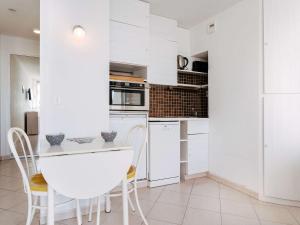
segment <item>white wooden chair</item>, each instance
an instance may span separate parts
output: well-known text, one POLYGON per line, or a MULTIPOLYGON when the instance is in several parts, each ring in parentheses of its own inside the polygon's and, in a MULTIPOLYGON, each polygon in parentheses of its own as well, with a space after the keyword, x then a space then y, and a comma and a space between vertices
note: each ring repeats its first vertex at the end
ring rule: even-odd
MULTIPOLYGON (((133 212, 134 210, 135 213, 135 209, 132 201, 129 194, 133 192, 134 192, 135 199, 138 210, 143 220, 145 225, 149 225, 144 215, 139 202, 137 190, 137 171, 141 157, 143 153, 143 150, 145 150, 148 137, 148 132, 147 128, 143 125, 138 125, 133 127, 132 127, 128 133, 127 138, 127 143, 131 144, 134 140, 134 133, 137 132, 141 132, 144 134, 142 143, 140 144, 139 148, 138 155, 133 162, 129 169, 127 173, 127 181, 129 186, 128 193, 128 201, 130 206, 133 212)), ((105 194, 105 211, 110 213, 111 209, 111 203, 110 198, 113 197, 121 197, 123 192, 119 191, 115 191, 117 192, 113 192, 105 194)), ((91 223, 92 219, 93 205, 93 201, 91 200, 90 199, 89 219, 88 219, 91 223)))
MULTIPOLYGON (((24 192, 27 193, 28 201, 28 207, 26 225, 30 225, 35 214, 36 209, 42 210, 46 210, 47 207, 41 205, 41 197, 47 197, 48 186, 42 174, 38 172, 35 157, 34 157, 31 144, 27 135, 22 129, 18 128, 11 128, 8 132, 8 142, 12 153, 20 170, 22 177, 24 188, 24 192), (24 159, 25 169, 20 157, 16 148, 16 142, 20 146, 23 154, 24 159), (27 152, 25 147, 25 146, 27 147, 27 152)), ((77 212, 78 224, 82 224, 81 214, 79 207, 79 202, 77 199, 77 212)), ((72 200, 55 205, 57 206, 61 206, 74 200, 72 200)))

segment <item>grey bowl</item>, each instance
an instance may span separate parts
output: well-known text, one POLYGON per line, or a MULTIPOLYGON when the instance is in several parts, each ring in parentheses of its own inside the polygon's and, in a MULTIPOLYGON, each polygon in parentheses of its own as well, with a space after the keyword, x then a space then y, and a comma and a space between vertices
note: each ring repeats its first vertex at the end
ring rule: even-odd
POLYGON ((113 142, 117 135, 117 132, 113 132, 115 131, 111 132, 101 132, 101 134, 102 138, 106 141, 104 142, 113 142))
POLYGON ((50 145, 52 146, 57 145, 61 145, 61 144, 63 141, 65 137, 65 134, 61 133, 60 134, 50 135, 46 135, 46 138, 50 145))

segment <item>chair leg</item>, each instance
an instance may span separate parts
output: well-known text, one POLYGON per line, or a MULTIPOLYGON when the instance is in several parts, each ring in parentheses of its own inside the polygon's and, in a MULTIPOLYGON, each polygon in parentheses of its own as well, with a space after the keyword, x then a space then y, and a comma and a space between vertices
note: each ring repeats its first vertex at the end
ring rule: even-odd
POLYGON ((30 199, 32 198, 28 199, 28 209, 27 216, 26 225, 30 225, 32 220, 32 208, 33 210, 32 203, 32 199, 30 199))
POLYGON ((97 208, 97 223, 95 224, 100 225, 100 221, 101 209, 101 199, 99 195, 98 199, 97 208))
POLYGON ((143 213, 139 202, 137 190, 137 182, 138 181, 134 180, 134 190, 135 198, 138 210, 141 216, 144 223, 144 225, 148 225, 148 223, 143 213))
MULTIPOLYGON (((37 209, 32 207, 31 220, 30 224, 31 224, 34 218, 36 210, 37 209)), ((39 199, 38 198, 40 197, 36 197, 33 202, 33 206, 37 206, 38 205, 38 201, 39 199)), ((41 205, 41 200, 40 203, 41 205)))
POLYGON ((128 194, 128 201, 131 208, 133 212, 135 212, 135 208, 131 199, 130 194, 128 194))
POLYGON ((105 211, 106 213, 110 213, 111 211, 111 204, 110 193, 107 193, 105 196, 105 211))
POLYGON ((93 205, 93 199, 90 199, 89 202, 89 211, 88 222, 91 222, 92 220, 93 205))
POLYGON ((82 214, 81 213, 80 204, 79 200, 76 200, 76 207, 77 221, 78 225, 82 225, 82 214))

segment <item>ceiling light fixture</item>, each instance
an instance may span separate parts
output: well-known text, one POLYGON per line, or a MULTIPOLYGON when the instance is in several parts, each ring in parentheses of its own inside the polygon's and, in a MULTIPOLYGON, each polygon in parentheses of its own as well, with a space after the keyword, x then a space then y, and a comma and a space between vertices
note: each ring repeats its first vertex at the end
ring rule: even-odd
POLYGON ((40 34, 40 30, 38 29, 33 29, 33 32, 36 34, 40 34))
POLYGON ((83 27, 79 25, 75 25, 73 28, 73 35, 78 38, 80 39, 85 37, 86 33, 83 27))

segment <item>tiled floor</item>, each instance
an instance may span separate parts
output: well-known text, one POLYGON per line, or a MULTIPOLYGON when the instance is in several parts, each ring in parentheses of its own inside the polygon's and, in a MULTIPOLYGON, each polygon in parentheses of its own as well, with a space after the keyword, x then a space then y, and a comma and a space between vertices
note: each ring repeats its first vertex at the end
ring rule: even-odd
MULTIPOLYGON (((282 206, 260 202, 232 189, 207 178, 203 178, 189 181, 181 184, 152 189, 140 189, 139 194, 143 210, 146 215, 150 225, 253 225, 300 225, 300 208, 282 206)), ((0 161, 0 225, 24 225, 26 217, 26 205, 27 201, 26 196, 23 192, 23 189, 19 174, 14 161, 0 161)), ((122 225, 122 210, 120 197, 112 199, 112 212, 108 214, 102 213, 101 224, 106 225, 122 225)), ((130 225, 142 225, 142 221, 138 214, 130 212, 130 225)), ((58 222, 56 225, 77 225, 76 218, 58 222)), ((84 225, 95 225, 95 220, 89 224, 86 215, 83 218, 84 225)), ((37 225, 38 221, 37 216, 33 224, 37 225)))

